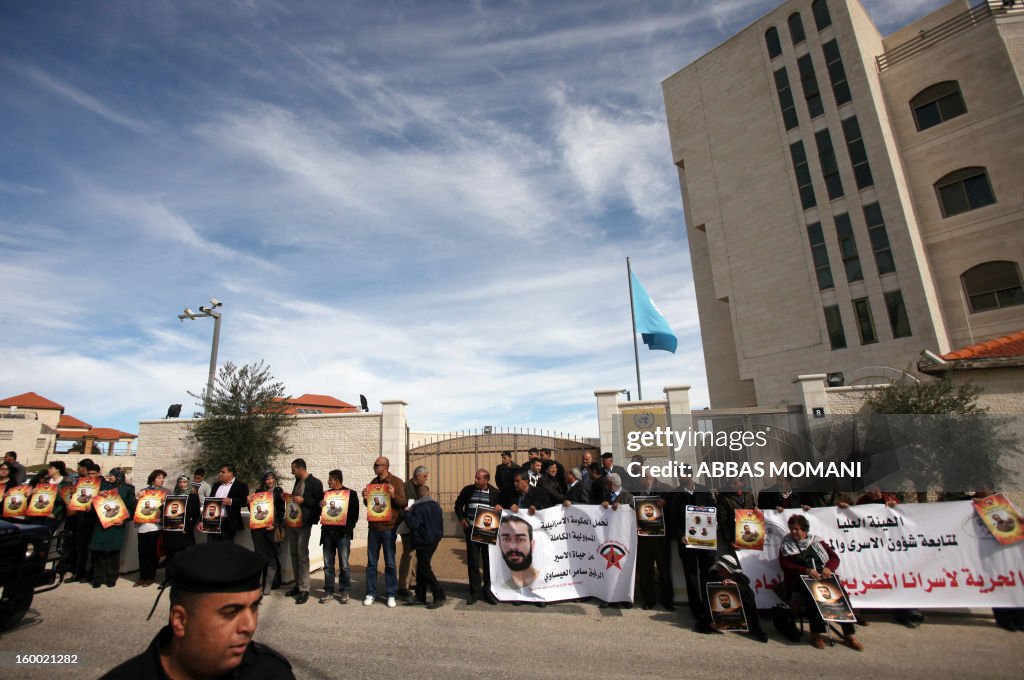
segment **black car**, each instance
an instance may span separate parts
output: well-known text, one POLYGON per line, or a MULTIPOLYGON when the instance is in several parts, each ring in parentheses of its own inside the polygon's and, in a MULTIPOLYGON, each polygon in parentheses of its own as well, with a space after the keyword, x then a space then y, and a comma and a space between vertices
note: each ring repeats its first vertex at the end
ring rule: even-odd
POLYGON ((0 520, 0 586, 2 590, 0 597, 0 632, 16 625, 23 617, 29 608, 35 594, 54 589, 64 580, 55 565, 60 556, 61 535, 51 536, 47 528, 41 525, 16 523, 0 520))

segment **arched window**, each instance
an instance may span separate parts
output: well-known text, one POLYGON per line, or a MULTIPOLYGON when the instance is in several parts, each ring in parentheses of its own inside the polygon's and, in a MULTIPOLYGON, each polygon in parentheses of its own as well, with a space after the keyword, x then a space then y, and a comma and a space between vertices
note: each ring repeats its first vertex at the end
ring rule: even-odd
POLYGON ((817 29, 820 31, 833 23, 828 9, 826 0, 813 0, 811 7, 817 29))
POLYGON ((918 132, 935 126, 952 118, 965 114, 967 110, 957 81, 944 81, 932 85, 921 91, 910 100, 910 104, 918 132))
POLYGON ((943 217, 949 217, 995 203, 995 199, 985 167, 966 167, 947 174, 934 184, 942 211, 943 217))
POLYGON ((765 40, 770 58, 774 58, 779 56, 782 54, 782 50, 778 30, 774 27, 770 27, 765 34, 765 40))
POLYGON ((794 13, 789 16, 787 21, 791 37, 792 43, 795 46, 805 41, 805 33, 799 13, 794 13))
POLYGON ((1016 305, 1024 304, 1024 290, 1019 269, 1016 263, 1009 261, 991 261, 974 266, 961 275, 962 284, 972 313, 1016 305))

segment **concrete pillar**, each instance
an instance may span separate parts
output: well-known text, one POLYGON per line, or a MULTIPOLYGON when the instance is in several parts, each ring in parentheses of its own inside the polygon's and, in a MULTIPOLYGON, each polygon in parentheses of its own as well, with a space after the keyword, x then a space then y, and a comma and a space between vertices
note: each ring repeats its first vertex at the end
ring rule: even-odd
POLYGON ((391 471, 402 471, 406 469, 407 437, 406 402, 402 400, 382 400, 381 433, 380 439, 381 447, 380 455, 389 458, 391 471))
MULTIPOLYGON (((673 432, 684 432, 693 428, 693 424, 689 392, 691 385, 664 386, 663 391, 666 397, 668 412, 668 424, 673 432)), ((682 462, 693 466, 697 464, 695 447, 690 443, 686 443, 677 452, 674 448, 670 450, 670 460, 682 462)))
POLYGON ((797 381, 800 386, 802 402, 805 416, 815 417, 814 409, 822 409, 817 417, 822 417, 828 414, 828 406, 826 390, 826 384, 827 378, 826 374, 797 375, 797 381))
MULTIPOLYGON (((622 441, 621 420, 619 413, 618 396, 621 390, 615 389, 603 389, 594 391, 597 402, 599 432, 601 452, 609 451, 616 455, 616 461, 622 458, 622 441)), ((595 462, 598 462, 599 456, 595 456, 595 462)))

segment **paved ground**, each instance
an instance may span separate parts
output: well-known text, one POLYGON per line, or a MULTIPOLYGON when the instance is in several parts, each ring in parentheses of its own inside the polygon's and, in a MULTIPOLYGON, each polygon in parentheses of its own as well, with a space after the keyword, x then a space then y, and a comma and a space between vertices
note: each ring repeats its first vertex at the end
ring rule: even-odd
MULTIPOLYGON (((588 603, 565 603, 541 609, 529 606, 466 604, 464 555, 457 541, 446 541, 438 551, 437 568, 453 601, 439 611, 407 606, 388 611, 381 603, 365 608, 355 599, 349 605, 308 603, 299 607, 279 590, 264 602, 257 638, 289 656, 299 678, 391 679, 442 678, 449 680, 492 678, 660 677, 683 678, 785 678, 789 680, 819 677, 910 678, 1024 678, 1024 633, 1010 633, 995 627, 990 617, 933 614, 921 629, 909 630, 891 623, 888 616, 879 612, 859 634, 867 649, 861 654, 840 646, 819 652, 806 643, 790 644, 773 633, 769 620, 763 621, 772 638, 766 646, 740 635, 710 636, 690 632, 690 617, 681 606, 676 612, 603 609, 588 603)), ((143 650, 166 620, 166 598, 150 622, 144 621, 156 595, 156 588, 132 588, 132 580, 124 577, 113 590, 72 583, 38 597, 24 624, 0 637, 0 678, 52 678, 69 668, 13 667, 13 653, 70 652, 81 654, 82 664, 67 677, 93 679, 126 658, 143 650)), ((362 593, 365 551, 353 551, 357 595, 362 593)))

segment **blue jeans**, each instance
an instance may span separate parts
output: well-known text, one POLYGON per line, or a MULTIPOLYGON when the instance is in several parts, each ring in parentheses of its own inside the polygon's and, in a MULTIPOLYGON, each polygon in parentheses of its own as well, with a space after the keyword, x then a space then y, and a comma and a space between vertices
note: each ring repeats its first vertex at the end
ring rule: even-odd
POLYGON ((371 528, 368 532, 368 547, 366 577, 366 595, 375 597, 377 593, 377 567, 380 549, 383 548, 385 564, 385 572, 386 592, 388 597, 397 597, 398 583, 396 564, 396 530, 376 531, 371 528))
POLYGON ((324 576, 325 582, 324 589, 326 593, 333 593, 335 580, 335 557, 337 557, 341 574, 339 578, 340 591, 347 592, 351 589, 351 573, 349 565, 350 546, 351 540, 349 536, 332 534, 327 531, 323 531, 322 535, 324 567, 324 576))

